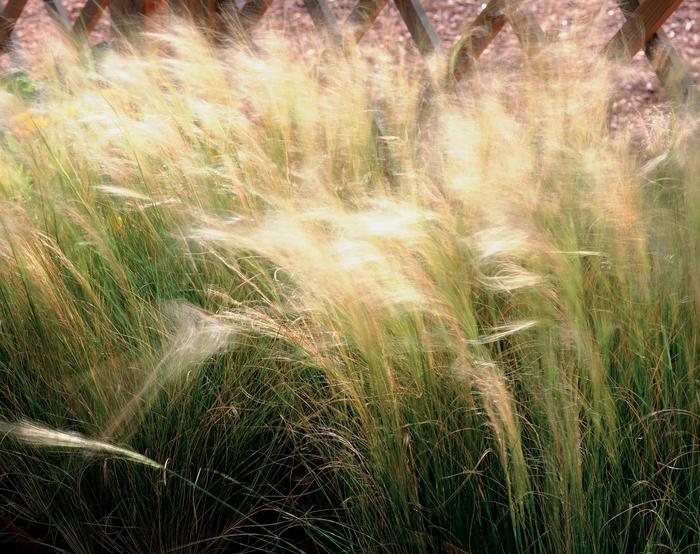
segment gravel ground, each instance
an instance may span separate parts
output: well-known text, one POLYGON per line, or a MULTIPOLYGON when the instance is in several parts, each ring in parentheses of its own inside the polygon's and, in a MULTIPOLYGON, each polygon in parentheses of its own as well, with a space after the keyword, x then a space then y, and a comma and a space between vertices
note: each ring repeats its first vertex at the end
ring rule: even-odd
MULTIPOLYGON (((590 52, 599 51, 625 21, 614 0, 526 0, 522 5, 531 12, 549 40, 564 40, 573 36, 583 37, 582 43, 590 46, 590 52)), ((615 100, 612 111, 622 118, 637 113, 643 114, 665 107, 666 95, 658 79, 641 51, 635 57, 629 71, 620 76, 619 96, 615 100)), ((664 25, 665 31, 688 65, 695 81, 700 83, 700 0, 686 0, 664 25)), ((454 0, 422 0, 423 5, 446 51, 452 45, 460 34, 485 6, 484 1, 454 0)), ((362 41, 383 46, 395 53, 399 50, 411 57, 419 58, 414 44, 396 8, 391 1, 362 41)), ((305 34, 313 25, 300 0, 275 0, 273 6, 260 24, 260 29, 275 30, 294 40, 302 41, 305 34)), ((515 35, 510 28, 506 26, 479 59, 483 67, 491 64, 500 65, 515 62, 522 58, 522 51, 515 35)), ((339 20, 343 21, 357 0, 328 0, 339 20)))
MULTIPOLYGON (((524 4, 531 12, 550 40, 564 39, 576 34, 585 37, 584 44, 590 44, 591 51, 597 51, 616 31, 623 24, 623 16, 613 0, 526 0, 524 4)), ((664 107, 665 92, 641 52, 635 57, 630 70, 620 79, 620 94, 615 103, 615 112, 631 113, 664 107)), ((700 80, 700 0, 686 0, 665 24, 664 29, 689 66, 696 82, 700 80)), ((485 4, 480 1, 458 0, 423 0, 423 5, 445 49, 450 47, 463 29, 473 20, 485 4)), ((41 0, 29 0, 15 31, 17 54, 30 62, 42 48, 51 48, 51 38, 58 31, 41 0)), ((274 31, 297 43, 302 52, 313 55, 306 47, 305 40, 313 26, 302 0, 275 0, 256 32, 274 31)), ((362 41, 382 47, 395 54, 400 52, 420 64, 415 47, 393 3, 389 3, 362 41)), ((480 64, 494 64, 516 63, 523 55, 514 34, 507 26, 483 54, 480 64)), ((345 19, 356 0, 327 0, 340 22, 345 19)), ((110 30, 106 13, 91 36, 93 43, 109 39, 110 30)), ((86 0, 63 0, 66 8, 74 19, 86 0)), ((1 55, 0 66, 8 67, 11 63, 10 55, 1 55)))

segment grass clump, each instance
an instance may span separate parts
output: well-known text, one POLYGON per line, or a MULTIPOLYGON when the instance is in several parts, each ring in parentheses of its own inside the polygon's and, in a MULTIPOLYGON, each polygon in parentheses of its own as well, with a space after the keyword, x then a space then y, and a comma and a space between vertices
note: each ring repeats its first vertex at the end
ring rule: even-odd
POLYGON ((666 117, 646 122, 637 136, 610 133, 606 129, 609 68, 595 68, 559 49, 509 75, 475 75, 464 96, 437 98, 433 118, 417 126, 421 89, 417 73, 380 57, 294 63, 283 43, 265 42, 266 55, 228 49, 215 51, 187 28, 147 37, 139 52, 110 53, 93 63, 68 50, 30 75, 32 95, 9 89, 0 97, 0 382, 2 518, 38 529, 44 541, 70 551, 551 552, 691 552, 700 545, 699 350, 700 186, 695 123, 666 117), (380 137, 374 120, 379 105, 384 123, 380 137))

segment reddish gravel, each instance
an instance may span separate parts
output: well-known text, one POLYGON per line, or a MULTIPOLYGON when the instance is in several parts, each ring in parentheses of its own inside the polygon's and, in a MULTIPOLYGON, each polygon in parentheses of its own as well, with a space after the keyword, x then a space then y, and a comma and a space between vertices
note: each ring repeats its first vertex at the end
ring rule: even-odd
MULTIPOLYGON (((622 24, 623 16, 613 0, 527 0, 523 5, 532 12, 550 40, 564 39, 574 34, 585 37, 584 44, 590 44, 590 52, 595 52, 609 39, 622 24)), ((620 96, 615 105, 615 110, 625 113, 648 109, 652 106, 662 106, 666 95, 641 52, 636 56, 631 68, 621 79, 620 96)), ((686 0, 663 28, 690 67, 695 80, 700 81, 700 0, 686 0)), ((423 5, 435 28, 445 49, 452 45, 459 34, 476 16, 485 4, 480 1, 458 0, 423 0, 423 5)), ((29 0, 15 31, 17 51, 29 61, 41 48, 50 48, 56 28, 41 0, 29 0)), ((256 32, 274 31, 298 43, 300 48, 305 49, 305 38, 314 26, 301 0, 275 0, 256 32)), ((363 41, 384 47, 392 53, 401 52, 412 58, 417 56, 414 45, 393 3, 389 3, 363 41)), ((522 54, 514 33, 506 27, 482 56, 481 64, 504 64, 519 60, 522 54)), ((328 0, 339 21, 343 21, 357 0, 328 0)), ((106 13, 91 36, 93 42, 109 39, 110 31, 106 13)), ((74 19, 85 0, 62 0, 68 11, 74 19)), ((5 68, 10 64, 9 56, 4 55, 0 61, 5 68)))
MULTIPOLYGON (((590 52, 598 52, 625 21, 614 0, 526 0, 522 5, 531 12, 549 40, 563 40, 573 36, 582 37, 582 43, 590 46, 590 52)), ((614 104, 614 112, 623 115, 645 112, 664 106, 666 95, 658 79, 641 51, 620 80, 620 93, 614 104)), ((700 0, 686 0, 665 24, 664 29, 688 65, 695 81, 700 83, 700 0)), ((445 49, 449 49, 459 35, 486 5, 483 1, 456 0, 422 0, 423 5, 445 49)), ((418 57, 415 46, 394 4, 390 2, 362 41, 383 46, 394 52, 401 50, 411 56, 418 57)), ((260 29, 274 30, 300 42, 313 25, 300 0, 277 0, 261 23, 260 29)), ((480 58, 481 65, 509 63, 521 59, 522 51, 512 30, 506 26, 480 58)), ((357 0, 328 0, 340 22, 345 19, 357 0)))

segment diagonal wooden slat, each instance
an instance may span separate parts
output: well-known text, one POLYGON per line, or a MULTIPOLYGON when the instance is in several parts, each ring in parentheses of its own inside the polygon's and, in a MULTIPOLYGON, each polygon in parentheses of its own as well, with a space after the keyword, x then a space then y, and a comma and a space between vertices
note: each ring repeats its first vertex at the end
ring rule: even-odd
POLYGON ((614 58, 624 58, 631 59, 654 35, 684 0, 644 0, 629 17, 607 45, 604 51, 605 55, 614 58))
MULTIPOLYGON (((184 18, 196 24, 199 29, 210 37, 214 36, 211 32, 217 30, 218 26, 217 16, 224 3, 220 3, 213 0, 165 0, 168 8, 179 16, 184 18)), ((154 12, 157 4, 161 0, 145 0, 142 7, 141 15, 147 15, 154 12)))
POLYGON ((515 0, 509 3, 505 0, 491 0, 460 37, 450 51, 449 72, 449 81, 453 84, 461 80, 471 68, 474 61, 480 56, 506 24, 508 13, 514 11, 523 0, 515 0))
POLYGON ((18 19, 27 3, 27 0, 10 0, 0 15, 0 52, 5 51, 8 45, 18 19))
POLYGON ((217 11, 222 14, 225 14, 231 18, 235 24, 240 26, 240 11, 246 4, 245 0, 218 0, 217 5, 217 11))
POLYGON ((87 0, 73 25, 73 32, 78 36, 84 36, 89 34, 94 28, 102 14, 108 5, 109 0, 87 0))
POLYGON ((65 30, 70 30, 72 26, 70 16, 66 9, 63 5, 60 0, 43 0, 44 5, 50 16, 62 26, 65 30))
POLYGON ((244 0, 215 0, 215 9, 217 20, 217 33, 213 37, 218 44, 222 44, 228 39, 232 39, 239 44, 243 44, 252 52, 258 50, 252 39, 251 32, 253 28, 262 17, 272 1, 269 2, 267 7, 256 4, 248 7, 246 14, 242 15, 243 9, 252 2, 244 0), (253 8, 260 12, 254 11, 253 8))
POLYGON ((239 11, 239 16, 242 24, 246 30, 250 30, 256 26, 272 4, 273 0, 249 0, 239 11))
MULTIPOLYGON (((200 5, 203 5, 204 11, 202 18, 206 23, 209 31, 213 32, 212 38, 216 37, 221 29, 222 21, 220 17, 220 6, 218 0, 206 0, 203 2, 200 1, 200 5)), ((155 0, 150 1, 155 5, 156 4, 155 0)))
POLYGON ((524 51, 530 55, 534 54, 538 48, 545 44, 546 40, 544 32, 532 14, 529 9, 520 8, 507 15, 507 19, 516 35, 524 51))
MULTIPOLYGON (((9 54, 11 61, 12 66, 18 68, 22 67, 26 65, 26 61, 23 57, 19 49, 15 48, 9 48, 9 47, 13 45, 16 40, 16 33, 13 31, 8 39, 8 43, 9 54)), ((0 0, 0 13, 1 15, 5 7, 4 1, 0 0)), ((0 53, 2 53, 1 49, 0 53)))
MULTIPOLYGON (((659 29, 644 46, 645 54, 669 95, 676 96, 681 103, 685 102, 695 93, 695 84, 689 72, 688 66, 674 47, 663 30, 659 29)), ((616 0, 626 19, 640 6, 638 0, 616 0)))
POLYGON ((330 8, 326 0, 304 0, 304 4, 312 19, 316 27, 321 31, 327 34, 332 41, 337 44, 341 44, 341 37, 337 20, 330 8))
POLYGON ((388 2, 388 0, 359 0, 346 19, 343 25, 346 28, 350 29, 355 42, 359 42, 361 39, 371 27, 388 2))
POLYGON ((393 0, 403 19, 421 54, 425 57, 435 54, 441 55, 444 54, 440 41, 432 25, 419 0, 393 0))
POLYGON ((142 17, 145 12, 146 0, 110 0, 109 5, 113 31, 113 35, 122 38, 133 38, 136 32, 143 29, 143 21, 142 17))

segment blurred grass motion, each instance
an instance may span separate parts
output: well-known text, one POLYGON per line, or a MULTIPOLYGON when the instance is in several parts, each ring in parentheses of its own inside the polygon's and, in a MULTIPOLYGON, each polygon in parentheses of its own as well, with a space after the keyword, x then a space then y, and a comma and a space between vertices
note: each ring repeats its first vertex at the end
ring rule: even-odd
POLYGON ((694 552, 700 547, 700 314, 700 136, 695 118, 667 115, 636 123, 637 134, 611 134, 606 127, 611 67, 591 66, 576 48, 549 47, 547 57, 505 74, 476 72, 460 97, 436 98, 435 118, 419 129, 415 120, 421 92, 419 75, 377 52, 366 58, 298 63, 287 44, 263 39, 264 55, 229 48, 215 52, 190 29, 148 34, 138 52, 107 53, 94 62, 68 46, 0 94, 0 458, 3 520, 41 524, 47 542, 72 552, 517 552, 540 553, 694 552), (372 115, 380 105, 387 133, 377 138, 372 115))

